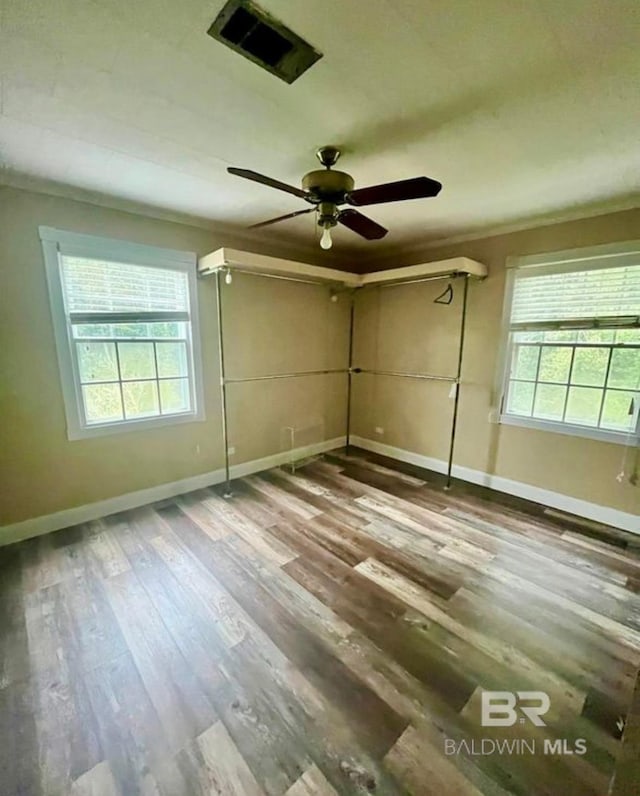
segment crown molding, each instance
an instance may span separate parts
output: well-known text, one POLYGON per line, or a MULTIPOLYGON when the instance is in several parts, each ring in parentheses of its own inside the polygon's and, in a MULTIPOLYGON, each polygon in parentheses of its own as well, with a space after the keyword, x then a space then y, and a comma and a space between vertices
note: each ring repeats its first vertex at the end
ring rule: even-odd
POLYGON ((640 194, 635 194, 625 198, 602 203, 583 205, 563 211, 533 216, 517 222, 481 227, 468 231, 387 249, 376 256, 366 258, 365 263, 367 267, 378 267, 398 257, 407 258, 419 256, 427 250, 436 249, 468 242, 483 240, 504 235, 557 225, 632 210, 640 210, 640 194))

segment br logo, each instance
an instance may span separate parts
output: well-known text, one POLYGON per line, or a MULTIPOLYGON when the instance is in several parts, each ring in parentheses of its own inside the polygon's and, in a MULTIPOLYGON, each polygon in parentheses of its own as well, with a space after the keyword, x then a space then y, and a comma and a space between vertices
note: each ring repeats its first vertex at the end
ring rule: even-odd
POLYGON ((550 705, 550 698, 545 692, 537 691, 482 691, 482 726, 512 726, 517 722, 524 723, 525 719, 519 717, 518 711, 536 726, 547 726, 541 717, 548 712, 550 705), (522 705, 521 701, 527 701, 529 705, 522 705))

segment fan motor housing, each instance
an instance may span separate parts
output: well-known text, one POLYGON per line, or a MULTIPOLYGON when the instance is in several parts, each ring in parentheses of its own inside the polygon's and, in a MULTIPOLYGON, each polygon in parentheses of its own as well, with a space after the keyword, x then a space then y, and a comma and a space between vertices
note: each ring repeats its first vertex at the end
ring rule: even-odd
POLYGON ((310 171, 302 178, 302 186, 303 190, 308 191, 318 201, 332 201, 338 203, 344 202, 345 195, 354 189, 354 180, 350 175, 344 172, 326 169, 310 171))

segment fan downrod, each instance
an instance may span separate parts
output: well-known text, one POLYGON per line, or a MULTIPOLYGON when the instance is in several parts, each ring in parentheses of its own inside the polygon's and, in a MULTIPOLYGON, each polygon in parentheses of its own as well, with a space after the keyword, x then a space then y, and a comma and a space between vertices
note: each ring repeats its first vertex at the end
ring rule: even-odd
POLYGON ((341 152, 340 149, 334 146, 325 146, 317 149, 316 155, 322 165, 329 169, 334 166, 340 156, 341 152))

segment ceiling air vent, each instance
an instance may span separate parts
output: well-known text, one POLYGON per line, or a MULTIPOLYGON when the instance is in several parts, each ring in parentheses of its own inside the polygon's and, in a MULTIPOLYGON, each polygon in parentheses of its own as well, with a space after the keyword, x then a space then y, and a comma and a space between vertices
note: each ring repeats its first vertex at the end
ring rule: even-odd
POLYGON ((208 31, 209 35, 288 83, 292 83, 323 55, 280 22, 276 20, 250 0, 229 0, 214 21, 208 31))

